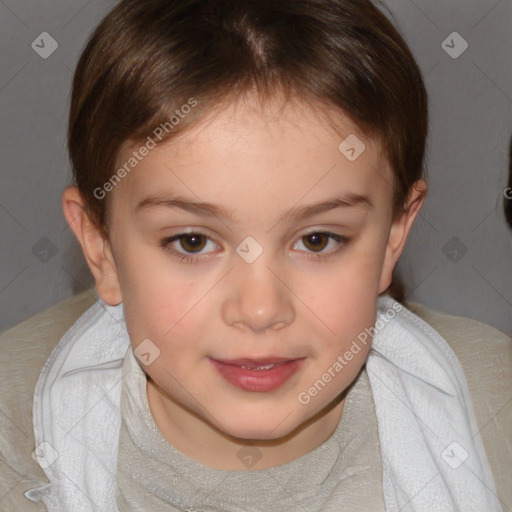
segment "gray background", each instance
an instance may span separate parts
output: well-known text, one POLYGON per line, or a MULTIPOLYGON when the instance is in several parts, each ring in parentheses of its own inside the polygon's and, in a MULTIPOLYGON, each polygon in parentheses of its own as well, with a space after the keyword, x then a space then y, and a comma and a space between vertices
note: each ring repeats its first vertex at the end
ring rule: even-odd
MULTIPOLYGON (((512 128, 512 69, 510 57, 512 48, 512 0, 386 0, 394 17, 422 68, 430 95, 431 117, 428 157, 429 197, 409 240, 399 268, 407 284, 409 299, 448 313, 476 318, 512 334, 512 232, 506 228, 502 206, 508 171, 508 146, 512 128), (463 41, 452 32, 457 32, 469 46, 457 59, 452 57, 463 48, 463 41)), ((67 112, 73 71, 88 34, 116 2, 102 0, 42 1, 0 0, 0 39, 1 43, 0 108, 2 119, 0 131, 1 171, 0 204, 0 332, 94 284, 80 251, 61 213, 60 195, 71 176, 66 149, 67 112), (48 32, 58 43, 58 48, 45 60, 31 46, 42 32, 48 32)))

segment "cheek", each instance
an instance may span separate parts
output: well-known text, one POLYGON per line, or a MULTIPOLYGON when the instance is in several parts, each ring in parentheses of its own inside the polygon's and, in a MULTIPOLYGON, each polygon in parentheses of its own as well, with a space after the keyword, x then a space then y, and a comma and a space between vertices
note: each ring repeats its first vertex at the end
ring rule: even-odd
POLYGON ((207 303, 201 303, 198 297, 199 293, 197 287, 183 283, 177 279, 172 282, 172 287, 161 286, 157 287, 145 286, 141 289, 132 291, 128 299, 124 304, 127 324, 134 341, 137 336, 152 337, 158 345, 171 345, 175 346, 179 343, 186 345, 189 338, 194 338, 194 334, 201 331, 207 303))
POLYGON ((164 346, 182 340, 183 344, 201 328, 201 318, 208 306, 208 300, 199 300, 207 293, 207 284, 189 272, 180 272, 164 258, 153 253, 149 255, 138 255, 133 251, 133 257, 124 260, 120 277, 123 295, 123 304, 127 325, 133 346, 146 338, 154 339, 155 344, 164 346))
POLYGON ((310 305, 314 305, 314 310, 321 312, 323 316, 336 319, 340 318, 358 320, 365 316, 365 311, 372 313, 378 294, 379 277, 382 269, 382 256, 378 251, 369 252, 358 251, 326 269, 320 274, 310 276, 300 280, 303 296, 308 297, 310 305))
POLYGON ((326 356, 328 353, 330 358, 339 354, 343 354, 350 346, 365 330, 374 325, 376 316, 376 298, 367 296, 358 298, 353 295, 347 302, 338 302, 337 307, 324 310, 323 318, 330 331, 324 338, 324 345, 323 349, 326 356))
POLYGON ((323 273, 303 279, 297 294, 307 298, 305 314, 311 318, 311 322, 316 324, 323 334, 323 356, 332 358, 334 354, 341 353, 367 328, 371 327, 375 323, 379 278, 382 265, 383 249, 377 244, 365 247, 361 246, 347 254, 323 273))

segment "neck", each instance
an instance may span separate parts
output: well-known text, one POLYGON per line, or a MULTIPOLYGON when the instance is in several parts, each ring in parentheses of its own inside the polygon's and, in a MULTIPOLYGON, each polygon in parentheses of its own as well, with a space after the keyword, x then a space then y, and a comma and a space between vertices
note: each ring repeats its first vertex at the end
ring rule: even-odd
POLYGON ((346 393, 287 435, 278 439, 266 440, 254 440, 240 439, 226 434, 193 412, 185 408, 168 397, 159 386, 149 378, 146 387, 150 410, 156 424, 164 438, 178 450, 189 457, 209 467, 220 470, 235 470, 264 469, 277 466, 291 461, 313 450, 327 440, 334 432, 340 421, 346 393), (240 455, 240 450, 247 445, 252 446, 247 453, 249 457, 251 448, 258 454, 255 464, 247 464, 240 455))

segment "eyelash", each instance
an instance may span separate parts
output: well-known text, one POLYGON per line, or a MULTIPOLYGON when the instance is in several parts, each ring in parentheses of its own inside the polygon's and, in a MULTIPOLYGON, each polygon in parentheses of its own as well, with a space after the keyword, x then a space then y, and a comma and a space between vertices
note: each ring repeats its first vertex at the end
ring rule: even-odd
MULTIPOLYGON (((192 253, 183 253, 170 247, 172 243, 185 236, 196 235, 203 236, 209 241, 213 241, 209 236, 199 231, 193 231, 189 232, 181 233, 163 239, 159 242, 161 247, 179 261, 185 263, 196 263, 201 256, 205 256, 200 253, 194 253, 198 255, 193 257, 192 253)), ((352 239, 327 231, 317 230, 313 230, 301 236, 299 240, 302 240, 302 238, 316 234, 321 234, 325 235, 331 240, 333 240, 339 244, 337 248, 327 253, 316 253, 311 251, 306 253, 307 254, 306 258, 311 260, 322 261, 341 251, 348 246, 352 239)))

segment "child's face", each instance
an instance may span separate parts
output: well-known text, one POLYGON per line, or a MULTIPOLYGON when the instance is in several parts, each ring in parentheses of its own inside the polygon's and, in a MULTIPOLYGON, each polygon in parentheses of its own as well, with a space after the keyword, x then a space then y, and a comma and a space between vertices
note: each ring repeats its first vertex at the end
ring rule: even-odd
MULTIPOLYGON (((288 434, 333 401, 354 380, 365 360, 370 346, 359 343, 360 349, 327 384, 322 376, 347 352, 360 333, 375 323, 377 296, 389 286, 392 268, 399 256, 412 220, 392 221, 392 174, 376 143, 356 132, 347 120, 345 130, 337 134, 309 108, 290 104, 280 113, 240 103, 172 141, 151 151, 111 193, 110 241, 132 346, 136 348, 145 339, 151 360, 159 349, 159 355, 145 370, 159 387, 172 420, 183 427, 187 422, 204 421, 227 434, 244 439, 275 439, 288 434), (356 133, 367 149, 352 162, 337 148, 348 135, 356 133), (325 385, 315 394, 307 391, 322 378, 325 385), (270 369, 251 369, 247 366, 266 366, 275 362, 280 364, 270 369), (315 235, 310 233, 330 232, 333 236, 315 235), (355 195, 366 197, 366 201, 354 199, 355 195)), ((117 162, 120 167, 133 153, 125 147, 117 162)))

